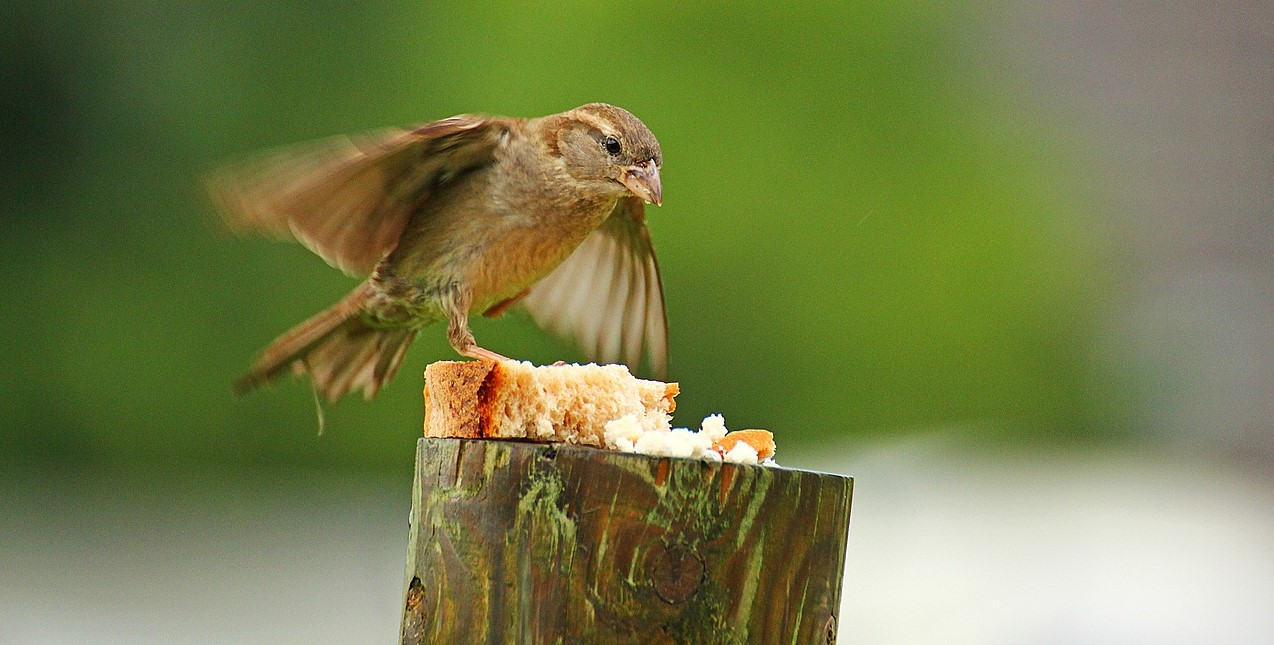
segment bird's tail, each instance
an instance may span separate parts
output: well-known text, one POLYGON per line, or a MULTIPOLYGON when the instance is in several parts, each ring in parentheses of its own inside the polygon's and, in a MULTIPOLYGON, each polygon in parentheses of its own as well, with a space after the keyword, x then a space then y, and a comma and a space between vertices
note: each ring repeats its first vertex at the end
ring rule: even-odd
POLYGON ((369 400, 395 375, 416 332, 414 328, 388 328, 376 327, 363 320, 362 309, 369 295, 368 285, 363 284, 336 304, 294 327, 279 337, 266 348, 249 372, 235 382, 235 392, 244 393, 275 380, 287 369, 296 374, 309 374, 316 391, 330 401, 335 401, 350 392, 361 388, 369 400))

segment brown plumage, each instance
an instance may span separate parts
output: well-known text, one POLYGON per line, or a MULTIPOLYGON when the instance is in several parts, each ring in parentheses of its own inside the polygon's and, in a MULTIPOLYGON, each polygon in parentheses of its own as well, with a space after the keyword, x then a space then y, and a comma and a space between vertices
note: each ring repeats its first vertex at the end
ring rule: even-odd
POLYGON ((563 113, 536 119, 460 115, 415 128, 333 140, 280 151, 228 168, 209 179, 212 195, 230 227, 295 239, 344 272, 369 278, 339 302, 277 338, 235 387, 242 392, 271 381, 287 370, 309 374, 318 390, 331 401, 360 388, 369 399, 394 376, 411 341, 422 327, 446 320, 449 343, 463 356, 491 360, 504 358, 477 345, 468 326, 468 315, 499 315, 512 306, 523 306, 541 326, 575 339, 594 361, 623 361, 635 369, 645 352, 656 375, 663 376, 667 362, 667 327, 659 272, 644 217, 644 202, 661 203, 659 143, 643 123, 622 108, 593 103, 563 113))

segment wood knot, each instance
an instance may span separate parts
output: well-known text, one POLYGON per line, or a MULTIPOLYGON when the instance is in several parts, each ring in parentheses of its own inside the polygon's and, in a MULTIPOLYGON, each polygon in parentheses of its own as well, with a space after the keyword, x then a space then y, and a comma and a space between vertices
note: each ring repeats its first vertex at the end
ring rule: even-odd
POLYGON ((681 604, 692 598, 701 586, 706 569, 703 559, 695 552, 679 545, 668 546, 660 542, 653 549, 648 557, 647 574, 656 593, 664 601, 670 604, 681 604))
POLYGON ((401 631, 402 642, 409 643, 419 643, 426 642, 425 635, 430 624, 428 608, 425 603, 425 592, 424 587, 419 577, 412 577, 406 596, 405 609, 401 631))

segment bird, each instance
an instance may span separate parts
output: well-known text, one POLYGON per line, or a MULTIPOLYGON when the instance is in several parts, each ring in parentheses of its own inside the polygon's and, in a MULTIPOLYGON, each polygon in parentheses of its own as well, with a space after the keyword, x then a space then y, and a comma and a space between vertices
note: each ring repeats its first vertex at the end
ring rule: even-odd
POLYGON ((645 216, 645 204, 662 205, 662 150, 650 129, 628 110, 604 103, 591 103, 539 119, 463 114, 407 128, 396 128, 286 147, 227 164, 205 178, 213 203, 229 229, 295 240, 344 273, 365 279, 337 303, 288 330, 266 347, 234 388, 243 394, 291 373, 310 377, 316 393, 333 402, 358 389, 370 400, 395 376, 413 339, 422 328, 445 322, 448 342, 459 355, 488 362, 507 358, 478 344, 468 324, 471 316, 497 317, 514 307, 524 309, 541 327, 574 340, 593 361, 622 362, 636 370, 644 355, 657 378, 667 374, 668 328, 662 282, 645 216))

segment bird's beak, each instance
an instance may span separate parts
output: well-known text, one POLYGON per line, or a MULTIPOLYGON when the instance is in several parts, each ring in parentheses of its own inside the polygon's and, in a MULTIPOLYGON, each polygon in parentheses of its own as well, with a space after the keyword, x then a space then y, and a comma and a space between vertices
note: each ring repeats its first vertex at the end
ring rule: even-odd
POLYGON ((662 200, 662 192, 659 171, 655 164, 654 160, 648 160, 639 164, 629 166, 622 171, 620 182, 636 196, 646 202, 661 206, 662 200))

